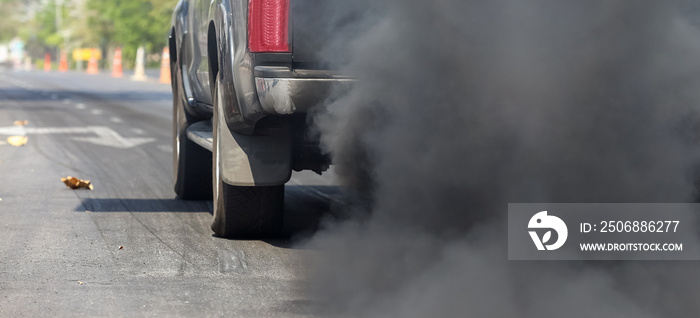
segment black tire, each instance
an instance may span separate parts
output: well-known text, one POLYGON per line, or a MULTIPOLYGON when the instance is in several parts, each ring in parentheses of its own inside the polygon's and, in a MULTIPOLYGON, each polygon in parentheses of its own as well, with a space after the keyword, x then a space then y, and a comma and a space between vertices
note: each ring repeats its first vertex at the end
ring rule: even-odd
POLYGON ((174 62, 171 65, 173 101, 173 153, 174 175, 174 188, 175 192, 180 199, 191 200, 210 200, 213 195, 212 190, 211 155, 208 151, 187 138, 186 131, 188 126, 193 123, 193 119, 185 112, 183 96, 180 96, 179 87, 178 70, 174 62))
POLYGON ((235 186, 225 183, 221 177, 219 156, 220 150, 219 129, 229 129, 225 127, 218 127, 218 115, 221 108, 218 104, 218 96, 219 78, 215 82, 214 107, 214 139, 212 155, 212 174, 214 193, 212 229, 217 236, 228 238, 256 238, 254 239, 277 237, 283 232, 283 213, 284 185, 270 186, 235 186))

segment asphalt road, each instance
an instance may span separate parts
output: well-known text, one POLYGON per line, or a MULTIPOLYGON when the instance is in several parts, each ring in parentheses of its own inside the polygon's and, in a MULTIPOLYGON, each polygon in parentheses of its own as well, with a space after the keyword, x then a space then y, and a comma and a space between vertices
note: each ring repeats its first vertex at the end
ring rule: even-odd
POLYGON ((285 228, 291 238, 277 241, 236 241, 213 237, 210 229, 211 201, 189 202, 176 199, 172 189, 171 98, 170 85, 111 78, 108 74, 92 75, 78 73, 0 72, 0 317, 39 316, 183 316, 299 317, 314 315, 313 301, 303 291, 305 263, 315 252, 294 248, 295 243, 312 233, 319 219, 326 215, 331 200, 338 192, 332 173, 321 178, 311 173, 295 174, 285 190, 285 228), (60 181, 66 175, 91 180, 95 190, 70 190, 60 181), (26 135, 29 141, 21 148, 6 143, 6 137, 18 134, 26 135), (15 120, 28 120, 27 127, 13 126, 15 120))

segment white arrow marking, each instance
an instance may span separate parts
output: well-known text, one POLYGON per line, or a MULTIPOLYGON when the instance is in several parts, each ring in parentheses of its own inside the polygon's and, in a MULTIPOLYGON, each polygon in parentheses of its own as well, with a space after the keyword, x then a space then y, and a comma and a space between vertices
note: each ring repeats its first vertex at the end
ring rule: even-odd
POLYGON ((89 142, 100 145, 125 149, 141 145, 150 142, 155 141, 155 138, 124 138, 115 131, 108 127, 100 126, 87 127, 99 136, 97 137, 80 137, 72 138, 73 140, 89 142))
POLYGON ((0 135, 18 135, 23 136, 29 134, 79 134, 94 133, 99 137, 78 137, 70 138, 73 140, 92 143, 99 145, 123 149, 134 147, 150 142, 155 141, 155 138, 124 138, 115 131, 108 127, 102 126, 74 127, 67 127, 39 128, 20 126, 11 126, 7 127, 0 127, 0 135))

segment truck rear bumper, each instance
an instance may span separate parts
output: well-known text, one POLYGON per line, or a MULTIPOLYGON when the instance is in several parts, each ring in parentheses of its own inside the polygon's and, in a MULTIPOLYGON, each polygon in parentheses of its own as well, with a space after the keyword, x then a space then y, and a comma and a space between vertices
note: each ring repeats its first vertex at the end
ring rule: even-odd
POLYGON ((311 72, 307 73, 301 72, 291 72, 288 68, 276 67, 255 67, 255 78, 256 88, 261 107, 268 113, 282 115, 307 112, 314 107, 326 102, 328 98, 349 88, 355 80, 350 78, 327 73, 311 72))

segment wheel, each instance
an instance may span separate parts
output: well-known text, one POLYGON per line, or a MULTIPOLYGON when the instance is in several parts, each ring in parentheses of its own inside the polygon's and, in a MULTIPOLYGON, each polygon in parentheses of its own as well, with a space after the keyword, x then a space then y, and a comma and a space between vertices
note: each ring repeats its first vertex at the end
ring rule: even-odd
POLYGON ((283 218, 284 185, 270 186, 235 186, 225 183, 221 176, 221 141, 220 134, 229 133, 227 126, 219 124, 219 114, 223 109, 219 103, 219 78, 215 82, 213 131, 212 174, 214 193, 212 229, 217 236, 228 238, 266 238, 279 236, 282 232, 283 218))
POLYGON ((178 70, 175 63, 171 63, 171 68, 173 99, 173 147, 174 179, 174 188, 175 192, 179 198, 187 200, 209 200, 212 198, 211 163, 211 153, 186 137, 186 128, 193 122, 191 117, 187 114, 184 108, 185 102, 179 92, 178 70))

